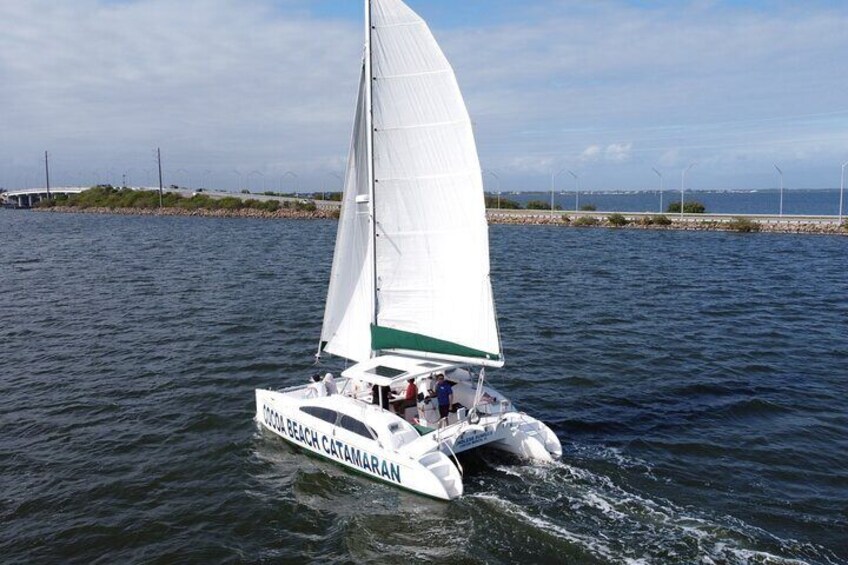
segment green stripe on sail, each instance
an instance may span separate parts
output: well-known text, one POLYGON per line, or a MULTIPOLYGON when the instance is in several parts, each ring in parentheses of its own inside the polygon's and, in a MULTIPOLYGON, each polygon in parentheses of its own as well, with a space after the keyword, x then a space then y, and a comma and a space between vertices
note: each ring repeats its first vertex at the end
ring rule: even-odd
POLYGON ((378 326, 371 324, 371 346, 373 350, 403 349, 416 351, 465 357, 480 358, 491 360, 500 360, 500 355, 496 353, 490 353, 468 347, 455 343, 411 332, 378 326))

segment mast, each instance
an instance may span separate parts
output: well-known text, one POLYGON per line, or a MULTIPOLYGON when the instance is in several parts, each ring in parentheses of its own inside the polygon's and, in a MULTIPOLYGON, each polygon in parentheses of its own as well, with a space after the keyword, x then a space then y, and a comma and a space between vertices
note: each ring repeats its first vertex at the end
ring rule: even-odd
MULTIPOLYGON (((377 299, 377 280, 376 263, 377 259, 376 248, 376 218, 375 191, 373 139, 374 130, 373 123, 373 85, 374 81, 372 63, 372 39, 371 0, 365 0, 366 49, 365 64, 366 94, 366 126, 368 131, 366 152, 368 172, 369 206, 371 230, 371 246, 372 252, 371 271, 373 288, 372 303, 372 324, 377 326, 377 310, 378 306, 377 299)), ((376 353, 372 350, 372 356, 376 353)))

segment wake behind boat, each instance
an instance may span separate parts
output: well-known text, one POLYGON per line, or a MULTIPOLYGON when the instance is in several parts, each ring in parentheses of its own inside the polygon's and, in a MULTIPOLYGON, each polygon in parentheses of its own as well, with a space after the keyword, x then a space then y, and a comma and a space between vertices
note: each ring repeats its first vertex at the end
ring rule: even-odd
POLYGON ((471 122, 452 69, 424 21, 400 0, 371 0, 365 2, 365 48, 354 127, 325 314, 318 355, 331 354, 355 362, 339 378, 279 391, 256 390, 257 422, 288 441, 365 474, 435 498, 454 499, 464 492, 457 453, 486 444, 538 462, 562 456, 557 436, 539 421, 516 410, 509 399, 486 383, 485 368, 504 366, 489 275, 488 227, 486 223, 482 178, 471 122))

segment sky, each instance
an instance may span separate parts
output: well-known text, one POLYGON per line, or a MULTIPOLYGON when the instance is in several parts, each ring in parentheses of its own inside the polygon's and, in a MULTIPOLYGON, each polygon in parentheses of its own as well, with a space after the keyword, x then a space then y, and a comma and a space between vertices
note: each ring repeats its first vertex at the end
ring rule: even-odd
MULTIPOLYGON (((572 190, 576 181, 564 169, 577 173, 581 190, 633 190, 658 188, 661 174, 665 189, 680 188, 681 171, 693 163, 685 182, 690 189, 757 189, 778 187, 777 163, 787 188, 839 187, 841 166, 848 158, 848 1, 693 0, 641 2, 633 0, 407 0, 408 4, 426 19, 455 70, 474 125, 487 190, 549 190, 553 172, 556 190, 572 190)), ((0 0, 0 188, 44 186, 44 150, 50 153, 51 185, 156 184, 154 150, 161 147, 165 184, 208 188, 295 191, 340 190, 352 125, 363 39, 361 0, 0 0)))

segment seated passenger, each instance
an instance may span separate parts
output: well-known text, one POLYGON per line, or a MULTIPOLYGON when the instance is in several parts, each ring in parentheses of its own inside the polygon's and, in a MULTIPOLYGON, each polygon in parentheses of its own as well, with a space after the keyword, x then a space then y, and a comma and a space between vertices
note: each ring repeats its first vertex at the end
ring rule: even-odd
POLYGON ((338 394, 338 389, 334 379, 332 373, 329 372, 324 375, 323 383, 326 389, 326 393, 329 395, 338 394))
POLYGON ((307 392, 307 397, 314 398, 327 396, 327 389, 319 374, 316 373, 312 378, 312 382, 309 386, 307 392))
POLYGON ((393 407, 398 414, 402 416, 404 415, 407 408, 414 407, 417 405, 417 400, 418 392, 417 387, 414 382, 414 378, 410 378, 406 381, 408 382, 404 395, 404 396, 392 402, 393 407))

